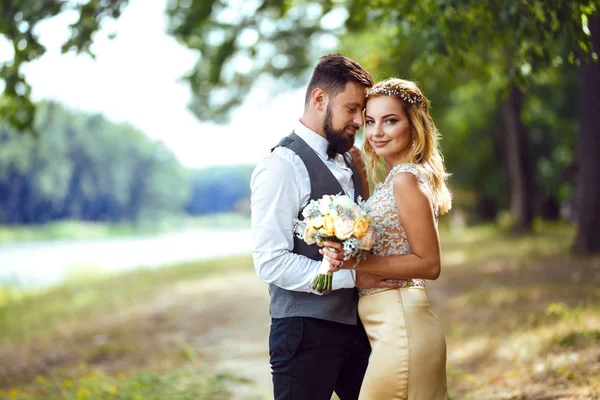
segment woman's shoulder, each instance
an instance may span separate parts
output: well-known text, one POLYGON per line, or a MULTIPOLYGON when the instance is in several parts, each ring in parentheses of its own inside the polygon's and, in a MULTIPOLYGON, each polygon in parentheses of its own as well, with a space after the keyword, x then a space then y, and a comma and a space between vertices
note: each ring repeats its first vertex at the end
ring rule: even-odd
POLYGON ((424 173, 421 167, 416 164, 407 163, 403 164, 399 164, 391 169, 386 180, 388 182, 393 181, 395 187, 397 182, 402 185, 420 182, 420 183, 424 184, 427 182, 424 176, 424 173))
POLYGON ((430 203, 432 202, 432 192, 421 166, 414 164, 403 164, 398 166, 391 180, 393 188, 394 195, 397 199, 399 196, 404 199, 410 198, 415 199, 423 199, 430 203))

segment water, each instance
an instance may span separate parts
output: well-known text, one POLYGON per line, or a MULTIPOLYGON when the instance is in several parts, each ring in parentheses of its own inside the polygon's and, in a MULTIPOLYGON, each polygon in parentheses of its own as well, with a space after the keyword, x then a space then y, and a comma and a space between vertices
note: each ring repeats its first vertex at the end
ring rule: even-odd
POLYGON ((65 279, 67 275, 82 270, 96 269, 110 271, 121 271, 144 267, 152 267, 181 262, 192 261, 232 255, 251 253, 251 236, 249 230, 224 230, 192 229, 183 231, 154 236, 61 241, 53 242, 40 242, 0 245, 0 282, 16 284, 27 287, 38 287, 57 283, 65 279))

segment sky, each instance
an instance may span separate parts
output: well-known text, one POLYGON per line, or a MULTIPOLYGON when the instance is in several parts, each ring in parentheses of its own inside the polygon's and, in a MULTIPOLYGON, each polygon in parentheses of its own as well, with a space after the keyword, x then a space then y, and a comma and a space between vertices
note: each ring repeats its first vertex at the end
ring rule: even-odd
MULTIPOLYGON (((245 104, 233 113, 230 124, 223 125, 201 122, 187 109, 191 96, 189 84, 180 80, 195 65, 198 55, 179 43, 166 32, 165 0, 131 0, 120 19, 106 23, 96 35, 92 50, 96 56, 95 60, 88 55, 60 54, 60 47, 68 35, 68 24, 73 21, 74 15, 63 14, 41 24, 37 32, 47 51, 40 59, 26 65, 22 70, 32 87, 33 100, 51 99, 59 102, 70 109, 90 113, 101 113, 111 121, 129 123, 152 138, 164 142, 176 155, 184 166, 198 168, 216 165, 256 163, 282 137, 290 132, 303 110, 304 89, 277 88, 272 85, 260 86, 251 92, 245 104), (116 39, 108 39, 111 33, 117 33, 116 39)), ((10 57, 10 47, 0 41, 0 62, 10 57)))

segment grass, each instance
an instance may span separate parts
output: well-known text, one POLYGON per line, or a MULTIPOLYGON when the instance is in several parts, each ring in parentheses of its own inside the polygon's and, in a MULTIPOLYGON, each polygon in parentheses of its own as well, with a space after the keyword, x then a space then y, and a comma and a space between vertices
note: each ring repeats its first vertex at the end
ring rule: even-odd
POLYGON ((91 239, 128 236, 151 235, 159 234, 187 228, 210 228, 214 229, 249 228, 250 224, 249 215, 237 213, 224 213, 195 217, 170 217, 155 221, 141 221, 137 223, 124 222, 120 223, 113 223, 67 220, 34 225, 6 225, 0 226, 0 244, 7 243, 39 241, 47 241, 81 239, 91 239))
POLYGON ((448 232, 442 237, 445 261, 441 279, 428 286, 432 302, 445 330, 448 346, 448 376, 451 399, 589 399, 600 398, 600 303, 600 257, 576 257, 569 254, 568 250, 574 234, 573 227, 562 224, 537 224, 532 234, 515 237, 486 226, 470 228, 463 232, 448 232))
POLYGON ((110 375, 97 370, 90 371, 83 367, 79 372, 79 376, 74 379, 67 377, 57 384, 57 375, 49 379, 40 376, 25 390, 13 388, 4 391, 0 390, 0 399, 28 400, 32 399, 95 400, 162 400, 166 399, 181 400, 227 400, 232 398, 227 388, 231 383, 245 383, 243 379, 227 374, 219 374, 212 376, 207 376, 200 371, 192 368, 184 368, 164 373, 159 373, 148 371, 138 371, 129 375, 125 374, 110 375))
MULTIPOLYGON (((0 290, 0 399, 252 399, 269 398, 270 394, 258 395, 245 373, 255 367, 268 365, 267 342, 268 322, 266 289, 253 274, 250 256, 177 265, 77 280, 57 287, 34 292, 5 288, 0 290), (215 369, 215 355, 227 361, 237 360, 235 373, 224 373, 215 369), (236 356, 234 351, 248 347, 250 352, 236 356)), ((600 397, 600 257, 575 257, 567 253, 574 234, 572 225, 537 223, 532 234, 516 237, 491 225, 441 231, 444 258, 442 276, 436 281, 428 283, 428 292, 434 309, 443 324, 448 346, 448 384, 452 400, 553 399, 594 399, 600 397)))
POLYGON ((104 313, 108 313, 145 301, 163 288, 172 286, 185 281, 201 279, 217 274, 228 274, 252 268, 251 258, 246 256, 224 259, 185 263, 153 269, 139 269, 121 273, 104 278, 85 280, 81 278, 58 286, 36 291, 6 287, 0 289, 0 344, 35 336, 44 331, 52 331, 57 325, 104 313))
POLYGON ((216 276, 226 279, 229 274, 252 269, 251 258, 246 256, 168 266, 156 269, 142 269, 84 282, 78 281, 43 290, 27 291, 5 288, 0 290, 0 399, 212 399, 217 400, 233 398, 227 388, 233 385, 247 384, 246 380, 235 375, 207 372, 187 338, 178 335, 170 340, 166 349, 155 334, 170 323, 165 317, 179 318, 172 308, 161 314, 161 309, 167 308, 172 294, 191 282, 210 280, 216 276))

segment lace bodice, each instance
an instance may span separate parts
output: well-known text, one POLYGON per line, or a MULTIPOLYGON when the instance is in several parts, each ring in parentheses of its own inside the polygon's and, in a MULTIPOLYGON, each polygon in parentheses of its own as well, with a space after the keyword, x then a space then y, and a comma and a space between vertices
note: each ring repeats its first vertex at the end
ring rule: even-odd
MULTIPOLYGON (((385 256, 410 254, 411 250, 406 234, 400 220, 394 196, 393 180, 395 176, 402 172, 409 172, 416 176, 420 183, 429 191, 429 186, 422 173, 419 166, 414 164, 400 164, 391 170, 383 183, 378 183, 375 188, 373 195, 368 199, 367 203, 371 209, 371 214, 373 218, 373 225, 377 232, 377 239, 371 251, 374 255, 385 256)), ((425 282, 423 279, 388 279, 388 281, 397 282, 402 282, 402 287, 409 286, 424 286, 425 282)), ((359 289, 359 295, 363 296, 387 289, 359 289)))

